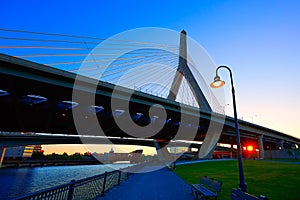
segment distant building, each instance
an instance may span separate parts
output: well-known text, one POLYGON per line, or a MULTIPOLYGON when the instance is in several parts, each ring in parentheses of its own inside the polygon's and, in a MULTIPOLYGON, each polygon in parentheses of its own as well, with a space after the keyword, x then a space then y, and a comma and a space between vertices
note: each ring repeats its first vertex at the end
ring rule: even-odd
POLYGON ((93 156, 100 161, 104 163, 113 163, 119 161, 128 161, 131 163, 136 163, 141 162, 145 160, 144 158, 143 151, 142 149, 136 150, 129 153, 115 153, 112 147, 109 152, 101 153, 95 153, 97 152, 92 153, 93 156))
POLYGON ((9 147, 7 147, 4 157, 5 158, 11 159, 15 159, 26 158, 31 157, 34 151, 40 151, 41 149, 41 145, 27 145, 27 146, 9 147))
POLYGON ((24 147, 23 156, 24 158, 29 157, 31 157, 33 153, 34 147, 34 145, 29 145, 24 147))
POLYGON ((42 150, 42 146, 40 145, 34 145, 33 152, 41 152, 42 150))
POLYGON ((13 159, 17 158, 21 158, 23 157, 23 153, 25 148, 25 146, 21 146, 17 147, 7 147, 4 157, 5 158, 13 158, 13 159))

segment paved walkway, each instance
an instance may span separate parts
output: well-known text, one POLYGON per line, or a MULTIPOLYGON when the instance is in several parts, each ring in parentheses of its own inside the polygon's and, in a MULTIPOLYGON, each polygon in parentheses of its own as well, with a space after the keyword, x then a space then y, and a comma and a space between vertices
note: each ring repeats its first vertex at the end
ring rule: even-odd
POLYGON ((125 181, 119 186, 113 188, 106 193, 105 192, 105 197, 99 197, 98 200, 120 200, 118 199, 127 200, 142 200, 140 199, 149 200, 190 200, 194 199, 189 185, 174 173, 166 168, 164 168, 159 170, 151 172, 145 173, 139 173, 129 177, 129 179, 125 181))

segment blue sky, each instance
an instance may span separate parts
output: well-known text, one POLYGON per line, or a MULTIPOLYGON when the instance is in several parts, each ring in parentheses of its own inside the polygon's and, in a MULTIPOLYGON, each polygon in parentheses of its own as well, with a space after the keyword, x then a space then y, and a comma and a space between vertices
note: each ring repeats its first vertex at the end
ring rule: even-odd
MULTIPOLYGON (((230 66, 233 70, 236 88, 239 117, 295 136, 300 138, 300 127, 298 121, 300 110, 299 100, 300 96, 298 80, 298 74, 300 74, 300 2, 295 0, 277 1, 261 0, 229 1, 203 1, 199 0, 191 1, 69 1, 36 1, 30 0, 24 1, 6 0, 1 2, 0 23, 0 28, 16 29, 67 34, 72 35, 82 35, 105 38, 129 29, 144 27, 160 27, 172 29, 178 31, 185 29, 189 35, 205 48, 217 65, 224 64, 230 66)), ((230 95, 227 100, 230 105, 225 109, 229 116, 232 111, 230 95)), ((228 76, 226 71, 222 71, 221 75, 226 81, 228 76)))

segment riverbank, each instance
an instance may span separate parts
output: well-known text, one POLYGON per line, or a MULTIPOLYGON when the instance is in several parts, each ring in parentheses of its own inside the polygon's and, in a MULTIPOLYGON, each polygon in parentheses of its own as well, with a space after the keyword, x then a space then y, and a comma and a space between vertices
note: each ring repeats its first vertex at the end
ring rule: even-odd
POLYGON ((96 160, 8 160, 3 162, 1 168, 16 168, 31 167, 35 167, 54 166, 64 166, 83 165, 99 165, 104 164, 96 160))

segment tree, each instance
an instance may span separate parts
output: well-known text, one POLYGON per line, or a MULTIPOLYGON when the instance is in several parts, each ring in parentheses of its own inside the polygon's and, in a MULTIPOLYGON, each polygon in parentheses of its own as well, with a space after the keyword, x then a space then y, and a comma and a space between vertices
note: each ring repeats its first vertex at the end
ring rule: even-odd
POLYGON ((42 150, 38 150, 40 151, 34 151, 32 155, 32 158, 44 158, 45 156, 44 155, 44 151, 42 150))

